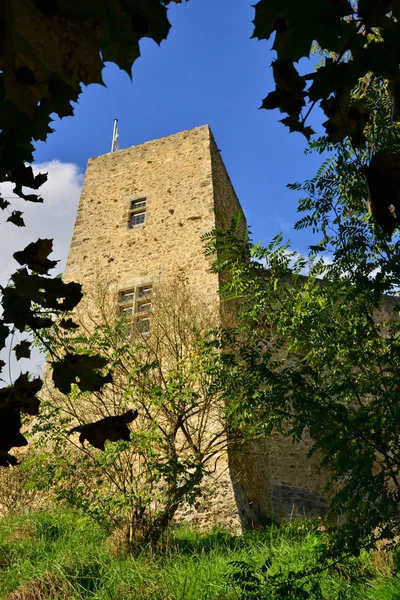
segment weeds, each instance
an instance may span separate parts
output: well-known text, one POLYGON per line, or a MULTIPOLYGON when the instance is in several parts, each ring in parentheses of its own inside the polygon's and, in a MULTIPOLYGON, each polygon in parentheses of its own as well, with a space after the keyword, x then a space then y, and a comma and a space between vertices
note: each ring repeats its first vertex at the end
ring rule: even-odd
MULTIPOLYGON (((136 557, 118 552, 118 547, 100 526, 78 512, 59 508, 51 511, 9 516, 0 521, 0 600, 226 600, 275 598, 268 594, 265 585, 265 574, 283 579, 291 571, 296 572, 316 562, 317 548, 322 534, 318 522, 295 522, 267 528, 244 536, 236 536, 224 531, 214 531, 207 534, 180 528, 173 531, 158 550, 144 548, 136 557), (232 574, 241 568, 252 574, 256 586, 246 588, 232 574)), ((331 600, 400 600, 400 582, 392 573, 399 559, 396 555, 390 556, 382 549, 365 554, 318 577, 317 586, 310 582, 302 586, 313 600, 322 597, 331 600)), ((294 598, 301 600, 301 592, 296 591, 294 598)))

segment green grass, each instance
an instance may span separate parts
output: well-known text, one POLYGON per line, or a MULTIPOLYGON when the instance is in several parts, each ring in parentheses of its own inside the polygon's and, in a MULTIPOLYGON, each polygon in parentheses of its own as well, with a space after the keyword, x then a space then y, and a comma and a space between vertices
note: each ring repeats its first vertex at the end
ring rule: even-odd
MULTIPOLYGON (((279 528, 274 526, 247 536, 235 536, 219 530, 205 535, 180 528, 172 534, 163 550, 156 552, 145 549, 136 557, 117 556, 112 550, 112 544, 102 528, 77 512, 59 509, 52 512, 40 512, 6 518, 0 521, 0 600, 96 599, 101 600, 237 600, 241 597, 227 581, 226 575, 231 568, 228 563, 232 561, 244 561, 256 567, 260 566, 268 556, 272 561, 271 572, 297 570, 307 565, 315 565, 315 550, 321 535, 314 524, 302 522, 289 523, 279 528)), ((327 599, 370 600, 400 600, 400 580, 390 576, 389 558, 382 553, 370 555, 365 552, 361 557, 320 576, 324 595, 327 599)))

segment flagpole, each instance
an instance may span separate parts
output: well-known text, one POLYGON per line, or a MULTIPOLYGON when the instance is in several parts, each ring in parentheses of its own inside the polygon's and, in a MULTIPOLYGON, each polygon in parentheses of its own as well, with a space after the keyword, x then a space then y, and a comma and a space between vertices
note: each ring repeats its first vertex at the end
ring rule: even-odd
POLYGON ((115 151, 114 150, 115 142, 115 136, 117 124, 118 119, 116 118, 114 119, 113 132, 112 139, 111 152, 115 151))

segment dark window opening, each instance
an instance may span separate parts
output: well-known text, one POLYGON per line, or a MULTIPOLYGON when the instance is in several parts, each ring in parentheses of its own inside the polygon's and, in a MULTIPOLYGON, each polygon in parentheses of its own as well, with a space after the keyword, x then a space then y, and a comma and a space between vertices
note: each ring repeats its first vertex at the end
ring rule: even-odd
POLYGON ((137 200, 132 200, 130 203, 130 210, 129 214, 128 223, 129 228, 131 228, 144 224, 146 219, 146 208, 147 202, 146 198, 142 198, 137 200))

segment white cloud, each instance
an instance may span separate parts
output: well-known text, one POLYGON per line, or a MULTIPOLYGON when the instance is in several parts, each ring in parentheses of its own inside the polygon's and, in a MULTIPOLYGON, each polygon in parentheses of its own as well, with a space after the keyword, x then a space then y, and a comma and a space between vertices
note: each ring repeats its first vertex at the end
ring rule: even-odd
MULTIPOLYGON (((20 199, 9 198, 11 203, 9 210, 22 210, 26 227, 20 228, 10 223, 5 222, 6 216, 0 226, 0 284, 5 285, 13 272, 20 266, 13 258, 13 253, 22 249, 39 238, 49 238, 54 240, 51 259, 60 261, 52 273, 61 273, 64 269, 76 214, 83 179, 83 175, 76 164, 70 163, 63 163, 57 160, 46 163, 36 164, 34 168, 35 173, 48 172, 48 179, 39 190, 44 202, 40 204, 27 202, 20 199)), ((11 364, 3 371, 3 379, 10 384, 9 366, 11 371, 11 380, 16 379, 21 371, 29 370, 36 373, 43 364, 43 356, 35 349, 30 360, 23 359, 19 361, 11 360, 11 364)), ((11 184, 1 184, 0 195, 4 197, 14 197, 11 184)), ((9 354, 9 347, 1 355, 2 359, 8 362, 9 354)), ((8 344, 15 345, 19 340, 14 337, 12 341, 8 340, 8 344)))
MULTIPOLYGON (((11 204, 9 210, 22 210, 26 227, 19 228, 12 224, 3 222, 0 226, 0 250, 2 259, 0 266, 0 282, 3 286, 12 272, 19 266, 11 255, 17 250, 21 250, 29 243, 35 241, 39 238, 49 238, 54 239, 52 259, 60 260, 56 268, 57 273, 63 271, 70 241, 82 184, 83 175, 79 170, 77 165, 54 160, 48 163, 37 164, 34 168, 35 173, 42 172, 48 172, 48 180, 39 190, 44 200, 42 204, 27 202, 20 199, 10 199, 11 204)), ((3 197, 13 197, 12 184, 2 184, 0 192, 3 197)))

